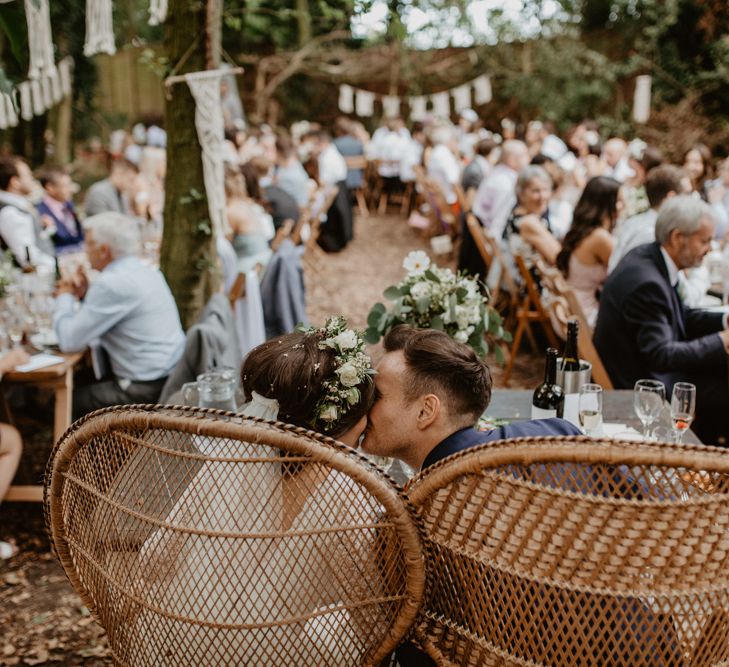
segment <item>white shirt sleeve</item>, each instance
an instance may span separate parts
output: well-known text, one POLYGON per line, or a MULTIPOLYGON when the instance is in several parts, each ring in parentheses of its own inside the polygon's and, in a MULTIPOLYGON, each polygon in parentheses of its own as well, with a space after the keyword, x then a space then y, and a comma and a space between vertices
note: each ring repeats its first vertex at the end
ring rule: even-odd
POLYGON ((100 279, 89 287, 87 294, 79 309, 75 311, 76 300, 71 294, 63 293, 57 297, 53 325, 62 352, 74 352, 83 351, 93 341, 99 338, 117 324, 130 311, 130 304, 122 300, 119 296, 105 286, 100 279))
POLYGON ((12 206, 5 206, 0 213, 0 234, 20 265, 25 267, 27 263, 26 248, 30 248, 31 262, 33 262, 33 249, 37 250, 35 236, 31 220, 28 215, 24 214, 12 206))

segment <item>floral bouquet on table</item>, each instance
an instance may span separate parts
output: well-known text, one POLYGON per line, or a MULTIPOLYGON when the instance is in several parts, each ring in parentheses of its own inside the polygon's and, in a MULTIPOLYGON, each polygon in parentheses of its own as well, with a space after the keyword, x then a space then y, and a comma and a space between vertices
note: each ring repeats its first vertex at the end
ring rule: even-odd
MULTIPOLYGON (((393 303, 389 311, 383 303, 374 304, 368 316, 368 327, 365 333, 365 340, 369 343, 376 343, 396 325, 406 324, 419 328, 430 328, 443 331, 457 341, 468 344, 481 356, 485 356, 490 350, 489 342, 510 341, 512 336, 503 329, 502 319, 498 312, 488 305, 489 294, 481 294, 477 280, 431 264, 429 258, 424 251, 412 251, 402 263, 408 274, 399 284, 387 288, 383 296, 393 303)), ((503 350, 497 345, 492 345, 497 361, 503 362, 503 350)))
POLYGON ((8 252, 0 254, 0 298, 4 298, 7 294, 8 287, 12 284, 14 277, 15 269, 10 251, 6 251, 8 252))

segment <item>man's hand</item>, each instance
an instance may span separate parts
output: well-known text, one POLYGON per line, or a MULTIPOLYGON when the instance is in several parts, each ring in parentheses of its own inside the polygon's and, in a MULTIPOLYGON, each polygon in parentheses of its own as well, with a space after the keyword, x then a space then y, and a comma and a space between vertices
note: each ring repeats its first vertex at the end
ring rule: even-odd
POLYGON ((65 293, 69 293, 79 299, 83 299, 87 292, 89 283, 88 278, 83 268, 79 266, 75 274, 70 277, 61 279, 57 284, 56 293, 58 295, 65 293))

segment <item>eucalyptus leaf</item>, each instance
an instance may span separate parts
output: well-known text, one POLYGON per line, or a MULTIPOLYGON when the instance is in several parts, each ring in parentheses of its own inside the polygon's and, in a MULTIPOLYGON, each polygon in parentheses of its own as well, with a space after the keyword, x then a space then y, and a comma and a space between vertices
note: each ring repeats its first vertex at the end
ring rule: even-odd
POLYGON ((365 341, 370 344, 375 344, 379 342, 381 335, 378 329, 372 327, 368 327, 365 331, 363 337, 365 341))
POLYGON ((432 329, 440 331, 444 331, 444 325, 442 317, 436 314, 431 320, 430 325, 432 329))
POLYGON ((441 283, 440 279, 435 272, 430 269, 429 269, 425 271, 424 276, 429 280, 436 283, 441 283))
POLYGON ((390 286, 384 291, 383 296, 389 300, 393 301, 401 297, 403 294, 402 290, 397 286, 390 286))
POLYGON ((431 298, 427 296, 426 297, 422 297, 416 300, 416 309, 418 313, 423 314, 427 312, 430 306, 431 298))
POLYGON ((503 364, 505 360, 504 355, 503 349, 499 346, 497 344, 494 348, 494 355, 496 359, 499 364, 503 364))
POLYGON ((507 331, 504 331, 502 337, 501 335, 501 340, 502 340, 507 343, 508 343, 512 342, 513 338, 511 333, 507 331))
POLYGON ((373 327, 378 327, 381 320, 386 311, 384 307, 381 303, 377 303, 372 308, 369 313, 367 318, 367 322, 368 326, 373 327))

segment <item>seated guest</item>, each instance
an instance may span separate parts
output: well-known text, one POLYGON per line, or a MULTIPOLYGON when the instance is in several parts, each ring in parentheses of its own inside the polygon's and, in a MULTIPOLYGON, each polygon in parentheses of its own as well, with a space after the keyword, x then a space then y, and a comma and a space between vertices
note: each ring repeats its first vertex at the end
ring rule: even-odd
POLYGON ((399 165, 399 172, 401 183, 413 183, 416 179, 415 167, 422 166, 424 149, 427 142, 424 125, 419 121, 414 121, 412 128, 411 136, 403 140, 401 157, 399 165))
MULTIPOLYGON (((346 158, 349 157, 364 156, 364 146, 361 141, 354 136, 354 129, 350 120, 345 117, 337 117, 334 126, 334 133, 335 137, 333 143, 341 155, 346 158)), ((346 185, 349 191, 362 187, 364 180, 364 171, 361 169, 348 169, 346 181, 346 185)))
POLYGON ((259 204, 248 196, 247 182, 252 181, 251 185, 259 193, 255 170, 249 167, 246 171, 248 179, 235 167, 227 166, 225 171, 226 215, 231 231, 230 240, 238 258, 238 271, 246 272, 259 264, 266 266, 272 254, 269 243, 274 234, 270 217, 259 204))
MULTIPOLYGON (((0 503, 10 487, 19 462, 22 451, 22 442, 21 437, 16 428, 6 423, 0 423, 0 503)), ((29 360, 28 354, 20 348, 16 348, 0 357, 0 379, 4 373, 29 360)), ((17 552, 17 548, 8 542, 0 541, 0 560, 10 558, 17 552)))
POLYGON ((634 175, 623 184, 623 196, 625 203, 624 218, 628 218, 646 211, 650 206, 646 193, 645 184, 648 173, 663 163, 663 155, 658 148, 648 145, 640 139, 635 139, 628 145, 628 164, 634 175))
POLYGON ((704 442, 713 444, 729 435, 729 394, 727 372, 727 353, 729 349, 729 332, 724 314, 685 308, 677 292, 679 271, 698 266, 709 249, 714 231, 712 208, 693 196, 679 195, 665 202, 659 211, 655 229, 656 243, 636 247, 620 263, 603 287, 594 338, 595 346, 616 389, 631 389, 640 378, 654 378, 663 382, 669 395, 676 381, 689 381, 697 386, 695 431, 704 442))
POLYGON ((36 208, 42 220, 45 215, 48 219, 48 227, 55 227, 53 239, 57 254, 68 252, 79 252, 83 247, 83 231, 72 201, 72 193, 73 183, 71 177, 60 169, 47 169, 39 176, 39 180, 44 190, 44 197, 36 208))
POLYGON ((483 432, 478 431, 473 427, 490 403, 492 384, 489 368, 468 345, 457 342, 444 333, 431 329, 416 329, 402 324, 390 331, 383 341, 385 353, 378 365, 375 378, 376 400, 368 416, 369 422, 362 447, 365 452, 373 455, 399 458, 415 469, 424 469, 450 455, 479 444, 507 438, 537 435, 575 435, 580 433, 579 429, 563 419, 528 420, 514 423, 483 432))
POLYGON ((52 270, 55 265, 53 245, 49 238, 50 229, 44 230, 41 222, 28 198, 34 190, 35 182, 30 168, 22 158, 16 157, 0 158, 0 248, 10 250, 17 265, 21 267, 44 267, 52 270))
POLYGON ((487 138, 479 141, 475 146, 475 153, 473 158, 464 169, 461 180, 461 184, 464 191, 468 196, 469 190, 477 190, 482 180, 491 172, 492 166, 489 157, 497 145, 492 138, 487 138))
POLYGON ((432 150, 427 161, 427 174, 439 184, 444 195, 447 204, 456 211, 458 207, 458 196, 455 188, 461 181, 461 166, 456 156, 457 146, 457 141, 452 129, 448 126, 440 126, 433 131, 431 137, 433 144, 432 150))
POLYGON ((120 159, 112 162, 109 176, 104 179, 93 184, 87 192, 84 204, 85 213, 87 217, 104 212, 116 212, 128 215, 132 213, 130 198, 130 194, 133 190, 135 178, 139 171, 138 167, 132 162, 126 159, 120 159))
POLYGON ((574 291, 588 323, 592 327, 597 319, 598 303, 598 294, 607 276, 607 268, 614 244, 612 233, 623 202, 619 198, 620 184, 614 178, 599 176, 591 179, 587 184, 575 208, 571 227, 564 239, 562 249, 556 259, 556 265, 565 276, 568 284, 574 291))
POLYGON ((140 234, 136 220, 110 211, 85 220, 86 252, 91 268, 101 273, 91 284, 81 268, 76 276, 60 281, 53 325, 62 352, 81 352, 97 340, 108 355, 112 378, 74 389, 73 412, 75 419, 98 408, 119 404, 156 402, 166 378, 182 355, 185 339, 174 298, 161 272, 139 260, 140 234))
MULTIPOLYGON (((258 180, 258 188, 260 192, 260 198, 259 202, 263 208, 271 217, 274 229, 277 230, 287 219, 295 223, 299 219, 300 213, 298 205, 292 196, 274 182, 272 176, 273 172, 272 163, 266 157, 254 157, 249 161, 248 166, 244 165, 243 171, 248 181, 255 175, 258 180)), ((265 227, 269 228, 267 222, 265 227)))
POLYGON ((276 141, 276 165, 273 182, 293 197, 300 209, 307 205, 311 194, 310 178, 298 158, 293 143, 288 136, 280 136, 276 141))
POLYGON ((537 165, 530 165, 523 169, 518 176, 515 188, 517 202, 507 220, 503 235, 505 241, 511 254, 520 253, 528 263, 535 250, 550 264, 554 263, 561 246, 553 234, 549 218, 549 204, 552 192, 552 181, 545 169, 537 165))
POLYGON ((662 165, 651 170, 646 177, 644 185, 647 198, 650 208, 644 212, 625 219, 615 232, 615 245, 608 264, 608 273, 612 272, 624 256, 631 250, 637 246, 655 241, 655 224, 659 209, 665 200, 683 192, 682 181, 686 178, 685 173, 681 168, 673 165, 662 165))

